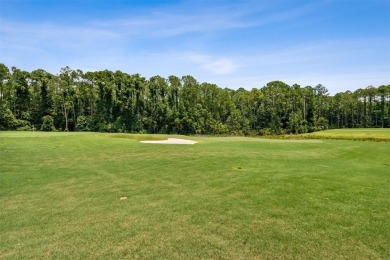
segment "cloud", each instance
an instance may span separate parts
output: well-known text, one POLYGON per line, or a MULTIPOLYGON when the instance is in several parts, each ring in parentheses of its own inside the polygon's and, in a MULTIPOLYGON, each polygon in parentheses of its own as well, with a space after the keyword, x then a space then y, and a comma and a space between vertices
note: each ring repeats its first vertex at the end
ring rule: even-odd
MULTIPOLYGON (((275 48, 265 51, 261 50, 243 53, 238 61, 247 70, 254 68, 262 69, 264 71, 296 72, 304 75, 306 71, 320 71, 324 73, 331 72, 337 73, 341 71, 349 71, 353 69, 377 70, 375 68, 379 66, 385 66, 386 62, 383 62, 383 53, 390 51, 387 38, 371 38, 369 39, 334 39, 326 41, 321 41, 307 42, 282 48, 275 48)), ((390 69, 390 59, 387 59, 387 67, 390 69)))
POLYGON ((3 34, 12 36, 18 39, 28 38, 32 39, 34 43, 38 42, 41 43, 50 42, 59 43, 63 41, 67 42, 70 41, 74 41, 78 43, 83 42, 88 42, 95 41, 99 39, 111 39, 116 38, 120 36, 112 31, 94 27, 91 27, 84 25, 66 26, 48 23, 34 24, 21 23, 13 22, 3 22, 0 31, 3 34))
POLYGON ((215 57, 207 55, 193 54, 189 54, 191 55, 184 55, 185 59, 192 61, 200 65, 203 69, 215 74, 229 74, 234 72, 238 70, 238 66, 236 62, 235 62, 231 59, 223 57, 215 57))
POLYGON ((296 83, 304 86, 309 85, 314 86, 321 84, 328 88, 330 93, 334 94, 341 91, 352 90, 366 87, 371 84, 377 86, 390 83, 390 58, 383 58, 383 53, 389 53, 388 38, 371 38, 369 39, 333 39, 328 41, 314 42, 308 42, 294 46, 290 46, 283 48, 275 48, 271 51, 253 50, 233 56, 235 64, 240 64, 234 74, 221 77, 210 75, 202 79, 209 82, 216 82, 218 85, 235 89, 239 87, 243 87, 249 89, 253 87, 262 87, 268 82, 275 80, 281 80, 291 85, 296 83))
MULTIPOLYGON (((2 24, 0 31, 2 42, 7 42, 7 46, 12 45, 27 48, 53 49, 59 47, 66 49, 94 49, 99 46, 109 47, 110 43, 119 48, 126 48, 124 44, 137 43, 146 39, 161 40, 188 35, 210 33, 215 37, 217 31, 230 30, 262 26, 268 24, 293 19, 306 13, 319 5, 311 4, 293 8, 284 7, 279 11, 270 12, 270 7, 266 4, 255 1, 243 2, 239 1, 235 3, 202 5, 197 2, 189 3, 185 7, 187 11, 184 15, 180 5, 173 8, 164 8, 157 10, 150 9, 131 13, 131 15, 118 18, 102 19, 97 20, 91 17, 89 21, 72 24, 67 24, 43 22, 18 22, 2 18, 2 24)), ((214 66, 210 63, 208 69, 212 71, 215 66, 227 68, 232 67, 227 60, 221 60, 214 66)))
POLYGON ((353 91, 359 88, 365 88, 370 85, 377 87, 381 85, 385 85, 389 84, 390 77, 386 75, 386 71, 379 70, 375 72, 367 71, 368 72, 357 71, 334 73, 309 72, 305 74, 275 73, 260 73, 257 75, 249 75, 229 76, 221 78, 213 77, 204 78, 204 81, 211 82, 218 82, 218 86, 235 89, 242 87, 249 90, 252 88, 260 88, 264 86, 269 82, 276 80, 282 81, 289 85, 298 84, 302 86, 302 87, 309 86, 315 87, 316 85, 321 84, 326 87, 331 95, 341 92, 344 92, 348 90, 353 91))
MULTIPOLYGON (((297 5, 284 1, 267 1, 245 0, 243 1, 225 2, 213 1, 207 4, 197 1, 167 4, 158 9, 145 8, 141 10, 122 11, 120 15, 102 18, 98 17, 86 17, 81 23, 71 18, 62 23, 48 22, 18 22, 2 17, 0 29, 0 57, 7 66, 21 66, 28 70, 42 68, 55 73, 65 65, 85 70, 118 69, 128 73, 140 73, 144 76, 192 75, 200 81, 214 83, 220 86, 233 88, 242 87, 260 87, 272 80, 282 80, 289 84, 297 83, 310 85, 323 84, 329 88, 364 87, 365 82, 375 85, 381 82, 386 83, 386 76, 390 70, 390 59, 385 57, 390 50, 388 38, 352 38, 310 41, 314 38, 296 39, 289 34, 272 37, 271 29, 278 23, 302 26, 300 22, 304 23, 309 22, 308 18, 328 1, 306 1, 302 4, 297 5)), ((387 75, 387 85, 390 80, 387 75)))
POLYGON ((293 8, 281 5, 280 9, 274 10, 270 4, 257 1, 238 1, 234 3, 226 3, 222 4, 214 3, 203 5, 197 1, 188 3, 184 7, 180 5, 158 10, 148 10, 141 14, 135 13, 129 17, 122 17, 118 19, 98 20, 90 21, 89 25, 94 28, 99 28, 127 35, 135 35, 143 37, 173 37, 191 33, 203 33, 214 32, 223 30, 238 29, 263 26, 274 23, 282 22, 300 17, 324 5, 328 1, 320 1, 299 6, 293 8), (187 12, 183 14, 183 8, 187 12))

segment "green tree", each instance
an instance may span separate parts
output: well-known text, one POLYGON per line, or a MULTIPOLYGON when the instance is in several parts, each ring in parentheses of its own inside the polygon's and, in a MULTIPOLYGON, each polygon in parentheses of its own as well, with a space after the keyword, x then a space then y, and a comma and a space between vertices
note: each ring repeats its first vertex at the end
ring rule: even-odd
POLYGON ((6 99, 7 99, 5 90, 5 86, 6 82, 10 79, 10 73, 8 67, 7 67, 2 63, 0 63, 0 104, 1 106, 6 99))

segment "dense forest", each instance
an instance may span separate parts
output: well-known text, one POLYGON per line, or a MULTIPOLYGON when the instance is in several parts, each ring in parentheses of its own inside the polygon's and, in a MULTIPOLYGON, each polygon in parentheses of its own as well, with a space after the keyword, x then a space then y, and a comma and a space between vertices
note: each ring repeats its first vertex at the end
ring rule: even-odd
POLYGON ((177 77, 172 75, 167 78, 155 76, 148 80, 138 74, 131 75, 118 71, 114 72, 110 71, 84 72, 80 70, 73 70, 68 67, 62 68, 57 76, 40 69, 29 72, 0 64, 0 130, 82 131, 184 134, 239 135, 297 134, 333 128, 378 127, 390 127, 390 85, 372 86, 352 92, 348 91, 331 96, 323 85, 301 87, 297 84, 290 86, 280 81, 274 81, 259 89, 246 90, 242 88, 235 90, 219 87, 214 84, 197 82, 192 76, 177 77))

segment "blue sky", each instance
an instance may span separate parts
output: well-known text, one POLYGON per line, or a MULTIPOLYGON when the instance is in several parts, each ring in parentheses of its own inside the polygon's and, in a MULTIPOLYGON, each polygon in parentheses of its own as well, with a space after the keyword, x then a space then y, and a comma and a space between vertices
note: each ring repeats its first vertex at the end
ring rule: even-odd
POLYGON ((322 84, 333 94, 343 91, 390 83, 390 0, 301 0, 191 1, 177 1, 71 0, 65 1, 49 0, 0 0, 0 63, 30 71, 40 68, 57 75, 62 67, 69 66, 74 69, 91 70, 119 70, 131 74, 138 73, 147 78, 156 75, 167 77, 171 75, 192 75, 200 82, 207 82, 234 89, 260 87, 273 80, 281 80, 291 85, 295 83, 304 86, 322 84))

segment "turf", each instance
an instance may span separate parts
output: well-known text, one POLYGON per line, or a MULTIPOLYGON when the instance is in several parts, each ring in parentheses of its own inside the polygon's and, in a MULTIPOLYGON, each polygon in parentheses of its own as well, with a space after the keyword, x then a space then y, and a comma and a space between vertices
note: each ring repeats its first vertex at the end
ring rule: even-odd
POLYGON ((200 142, 192 146, 143 144, 138 141, 146 137, 122 134, 112 139, 113 134, 81 133, 56 133, 0 132, 0 259, 59 258, 157 258, 161 259, 210 258, 218 259, 277 258, 348 258, 353 259, 360 258, 388 259, 390 235, 390 143, 333 140, 276 140, 234 137, 218 138, 194 137, 188 138, 200 142))
POLYGON ((358 128, 356 129, 335 129, 316 132, 311 133, 302 135, 302 136, 310 138, 327 139, 337 139, 350 140, 373 141, 381 141, 390 142, 390 128, 358 128))

